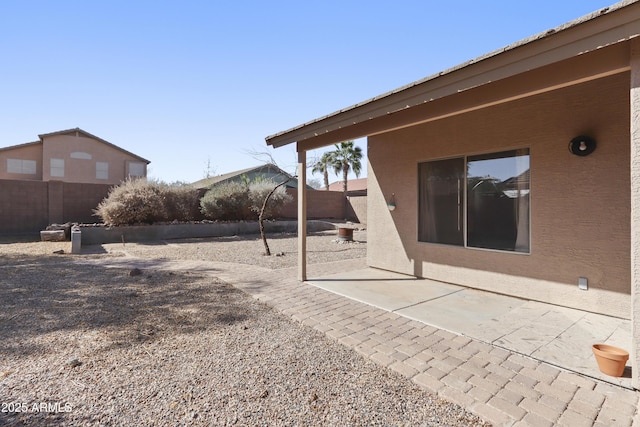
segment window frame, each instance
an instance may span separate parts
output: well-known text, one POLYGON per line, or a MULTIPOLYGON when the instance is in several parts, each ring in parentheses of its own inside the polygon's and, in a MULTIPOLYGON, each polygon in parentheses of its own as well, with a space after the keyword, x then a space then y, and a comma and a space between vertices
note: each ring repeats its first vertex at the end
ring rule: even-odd
POLYGON ((146 177, 146 165, 144 162, 132 161, 128 161, 127 166, 127 175, 132 178, 142 178, 146 177), (138 168, 140 168, 140 174, 134 173, 135 171, 136 173, 138 168))
POLYGON ((110 163, 106 162, 97 161, 96 164, 96 179, 99 180, 108 180, 109 178, 109 164, 110 163), (101 173, 105 174, 103 175, 105 176, 101 176, 101 173))
POLYGON ((37 161, 29 159, 24 159, 6 158, 6 168, 7 174, 35 175, 37 175, 37 161))
POLYGON ((422 160, 417 162, 417 188, 418 195, 416 226, 416 240, 418 244, 445 246, 447 247, 494 252, 502 254, 531 255, 532 251, 532 233, 531 198, 527 206, 528 226, 527 234, 528 244, 528 250, 524 251, 490 248, 474 246, 469 246, 468 239, 468 159, 472 157, 485 156, 494 156, 498 154, 512 152, 516 153, 525 149, 529 159, 529 195, 531 188, 531 180, 530 176, 531 166, 531 147, 519 147, 495 151, 491 151, 422 160), (448 243, 432 242, 420 240, 420 221, 421 209, 420 198, 421 186, 420 165, 425 163, 452 160, 455 159, 462 159, 464 166, 463 174, 464 174, 462 189, 462 233, 463 243, 460 245, 448 243))
POLYGON ((49 173, 49 177, 61 178, 65 178, 65 160, 60 158, 50 158, 49 165, 50 166, 49 173))

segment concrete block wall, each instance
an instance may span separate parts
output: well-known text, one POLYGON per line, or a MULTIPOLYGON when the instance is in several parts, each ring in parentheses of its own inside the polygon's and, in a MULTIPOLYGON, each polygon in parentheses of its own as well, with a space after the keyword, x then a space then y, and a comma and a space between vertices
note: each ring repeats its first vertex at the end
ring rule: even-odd
POLYGON ((347 202, 347 218, 351 220, 356 221, 362 224, 367 224, 367 195, 361 196, 349 196, 347 202))
POLYGON ((92 216, 93 210, 108 193, 110 185, 100 184, 90 184, 68 183, 57 181, 0 180, 0 234, 16 234, 37 232, 44 229, 47 225, 55 223, 78 222, 99 222, 98 218, 92 216))
POLYGON ((49 212, 48 199, 48 186, 46 182, 39 181, 13 180, 0 180, 0 233, 4 234, 21 233, 40 230, 48 225, 49 212))
MULTIPOLYGON (((108 194, 111 185, 105 184, 70 183, 54 181, 0 180, 0 234, 14 234, 38 232, 50 224, 71 222, 90 223, 100 222, 100 218, 93 216, 94 209, 108 194)), ((335 219, 345 219, 365 223, 367 208, 366 196, 354 196, 345 201, 341 192, 325 191, 308 191, 308 219, 330 218, 335 219)), ((297 217, 297 191, 289 188, 288 192, 293 200, 282 208, 278 217, 292 219, 297 217)))
MULTIPOLYGON (((204 223, 196 224, 173 224, 113 227, 96 227, 88 226, 80 228, 82 245, 90 245, 107 243, 155 241, 159 240, 202 237, 215 237, 254 234, 260 234, 258 221, 241 221, 237 222, 204 223)), ((297 221, 268 221, 264 223, 266 233, 295 233, 297 229, 297 221)), ((335 225, 329 222, 312 220, 307 223, 308 232, 335 230, 335 225)))
POLYGON ((98 205, 107 195, 112 185, 106 184, 92 184, 64 183, 63 204, 64 222, 96 223, 101 222, 101 218, 93 215, 93 211, 98 205))
MULTIPOLYGON (((309 219, 320 219, 324 218, 345 219, 361 222, 366 222, 366 196, 351 197, 345 201, 342 192, 309 190, 307 193, 307 214, 309 219)), ((292 195, 292 201, 281 209, 279 216, 283 218, 297 218, 297 190, 293 189, 287 189, 288 194, 292 195)))

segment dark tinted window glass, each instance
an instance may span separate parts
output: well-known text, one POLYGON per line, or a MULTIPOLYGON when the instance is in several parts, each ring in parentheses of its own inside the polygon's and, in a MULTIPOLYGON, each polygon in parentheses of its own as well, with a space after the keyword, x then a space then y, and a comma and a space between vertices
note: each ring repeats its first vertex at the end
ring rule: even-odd
POLYGON ((467 246, 492 249, 522 252, 529 252, 529 221, 530 182, 529 149, 518 150, 479 156, 471 156, 467 158, 467 246))
POLYGON ((427 162, 419 164, 419 223, 418 227, 419 241, 457 245, 464 245, 463 211, 464 183, 464 158, 451 159, 427 162))

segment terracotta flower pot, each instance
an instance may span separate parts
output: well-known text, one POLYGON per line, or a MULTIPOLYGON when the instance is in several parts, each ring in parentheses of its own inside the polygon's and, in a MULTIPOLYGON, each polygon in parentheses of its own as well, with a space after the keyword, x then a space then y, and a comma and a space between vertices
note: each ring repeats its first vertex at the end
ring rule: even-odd
POLYGON ((339 240, 342 241, 353 241, 353 228, 348 228, 340 227, 338 230, 339 240))
POLYGON ((626 363, 629 358, 629 353, 623 349, 609 345, 603 344, 593 344, 592 349, 600 370, 604 374, 616 377, 622 377, 626 363))

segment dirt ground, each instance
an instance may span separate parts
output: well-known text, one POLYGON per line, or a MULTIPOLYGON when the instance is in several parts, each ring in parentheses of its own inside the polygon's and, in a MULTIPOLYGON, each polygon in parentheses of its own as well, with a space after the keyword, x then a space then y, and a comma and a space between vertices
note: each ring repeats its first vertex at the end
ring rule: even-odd
MULTIPOLYGON (((459 407, 428 394, 394 372, 378 366, 311 329, 302 326, 215 277, 187 272, 149 271, 140 272, 77 263, 78 257, 120 257, 143 256, 181 259, 195 256, 244 263, 264 262, 259 241, 249 238, 161 242, 154 244, 104 245, 87 250, 84 255, 54 254, 55 250, 68 250, 61 244, 37 242, 0 245, 0 425, 321 425, 484 425, 482 421, 459 407)), ((332 242, 333 236, 319 236, 311 249, 317 251, 317 260, 362 256, 364 243, 345 246, 332 242)), ((274 240, 274 250, 286 253, 271 268, 285 268, 291 261, 295 238, 283 236, 274 240)))

